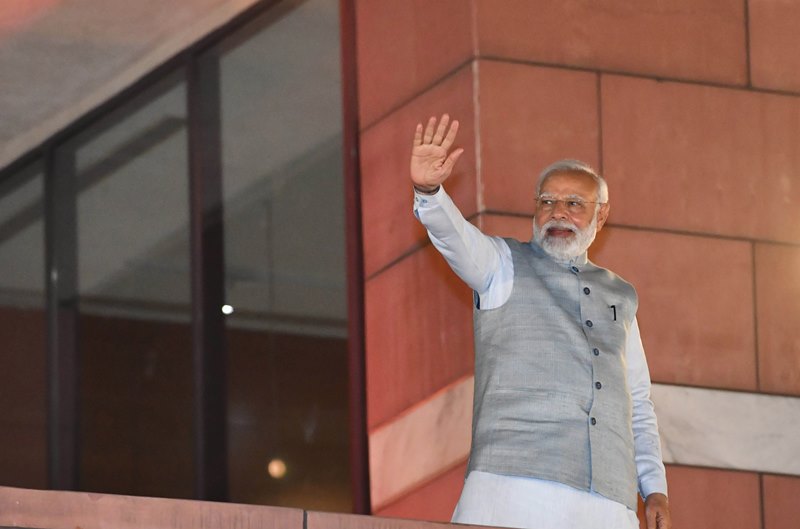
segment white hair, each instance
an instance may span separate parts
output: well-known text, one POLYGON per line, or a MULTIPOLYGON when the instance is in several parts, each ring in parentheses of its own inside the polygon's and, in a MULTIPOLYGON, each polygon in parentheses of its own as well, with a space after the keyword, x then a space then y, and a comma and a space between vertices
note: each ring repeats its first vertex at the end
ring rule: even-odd
POLYGON ((586 174, 592 177, 597 184, 597 199, 598 203, 604 203, 608 202, 608 187, 605 179, 596 172, 591 166, 584 162, 573 159, 564 159, 556 162, 545 168, 540 174, 537 182, 536 191, 538 197, 541 193, 541 188, 545 180, 549 177, 555 174, 576 172, 586 174))

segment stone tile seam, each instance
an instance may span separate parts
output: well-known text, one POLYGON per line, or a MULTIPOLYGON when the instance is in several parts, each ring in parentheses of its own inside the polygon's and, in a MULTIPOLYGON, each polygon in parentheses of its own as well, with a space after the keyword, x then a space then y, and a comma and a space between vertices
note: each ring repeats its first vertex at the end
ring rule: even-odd
POLYGON ((460 466, 468 462, 468 457, 465 457, 460 460, 452 464, 447 465, 443 467, 436 472, 429 475, 424 478, 418 483, 394 497, 385 501, 380 505, 374 505, 372 509, 376 510, 385 509, 415 493, 421 488, 436 481, 448 473, 454 470, 460 466))
MULTIPOLYGON (((800 249, 800 242, 796 243, 769 239, 754 239, 745 237, 670 229, 647 226, 620 224, 609 222, 604 226, 608 228, 623 229, 635 231, 646 231, 657 233, 730 241, 772 245, 800 249)), ((388 262, 364 278, 365 283, 375 279, 407 258, 431 245, 430 240, 426 238, 408 247, 388 262)), ((487 209, 475 213, 465 218, 470 222, 474 221, 485 215, 488 216, 511 217, 525 219, 532 219, 533 214, 528 214, 487 209)))
MULTIPOLYGON (((794 248, 800 248, 800 242, 790 242, 771 239, 756 239, 748 237, 682 230, 649 226, 624 224, 609 222, 604 225, 609 228, 625 229, 635 231, 649 231, 651 232, 698 237, 761 244, 768 244, 794 248)), ((488 209, 479 212, 469 218, 484 215, 491 215, 501 217, 511 217, 525 219, 533 219, 533 213, 508 212, 499 210, 488 209)))
POLYGON ((760 520, 760 525, 761 529, 766 529, 765 514, 765 506, 764 483, 764 474, 759 472, 758 479, 759 510, 760 520))
POLYGON ((800 91, 775 89, 749 85, 699 80, 695 79, 652 75, 639 72, 589 67, 585 66, 518 59, 487 55, 487 56, 475 56, 472 60, 497 62, 527 66, 598 74, 602 76, 615 76, 654 81, 661 83, 671 83, 731 90, 742 92, 750 92, 762 94, 800 98, 800 91))
POLYGON ((749 0, 742 0, 743 4, 744 37, 745 51, 745 69, 747 88, 753 88, 752 77, 751 52, 750 22, 749 9, 749 0))
MULTIPOLYGON (((462 460, 452 465, 448 466, 422 478, 417 482, 378 504, 373 505, 373 509, 378 510, 388 507, 410 496, 423 487, 435 481, 447 473, 468 461, 468 456, 462 460)), ((697 464, 691 464, 671 462, 666 462, 667 474, 669 474, 669 468, 674 467, 715 471, 732 472, 742 474, 754 474, 758 476, 760 481, 765 476, 770 476, 799 479, 800 475, 734 468, 726 468, 697 464)))
POLYGON ((606 227, 636 231, 644 231, 702 238, 757 244, 767 244, 787 247, 800 248, 800 242, 790 242, 771 239, 756 239, 747 237, 730 235, 701 232, 695 232, 687 230, 680 230, 667 228, 663 228, 612 223, 606 223, 606 227))
POLYGON ((405 107, 426 93, 432 90, 457 75, 463 69, 471 66, 475 60, 474 56, 469 58, 459 63, 454 67, 443 74, 409 96, 404 98, 369 122, 363 125, 358 133, 362 135, 377 125, 405 107))
POLYGON ((446 388, 408 414, 397 419, 382 429, 369 435, 370 455, 371 495, 373 506, 381 506, 391 503, 430 478, 434 474, 463 460, 469 453, 470 428, 472 412, 472 376, 446 388), (449 439, 449 442, 430 443, 431 433, 438 439, 449 439), (416 460, 416 464, 408 463, 416 460))
POLYGON ((420 400, 403 409, 388 419, 382 421, 368 430, 368 436, 377 433, 391 426, 401 420, 412 415, 416 411, 420 409, 458 387, 461 384, 473 378, 473 373, 471 370, 469 373, 456 377, 420 400))
POLYGON ((598 143, 598 170, 601 175, 605 174, 604 165, 603 127, 603 115, 602 108, 603 110, 602 93, 602 76, 598 73, 596 76, 596 91, 597 121, 598 143))
POLYGON ((721 471, 734 473, 747 474, 762 476, 771 476, 788 478, 792 478, 800 480, 800 475, 796 474, 783 473, 733 468, 724 468, 700 464, 693 464, 669 462, 665 464, 667 468, 667 473, 669 476, 669 468, 673 467, 682 468, 716 471, 721 471))
POLYGON ((800 394, 780 393, 748 390, 748 389, 725 387, 699 385, 683 383, 664 382, 653 379, 651 384, 663 387, 678 388, 683 388, 693 390, 707 390, 720 393, 741 394, 755 396, 795 399, 800 406, 800 394))
POLYGON ((470 7, 471 25, 470 29, 472 33, 471 37, 472 51, 473 56, 479 55, 480 41, 478 34, 479 30, 478 15, 478 10, 477 1, 471 0, 470 3, 470 7))
MULTIPOLYGON (((389 419, 383 421, 370 429, 369 435, 389 427, 396 422, 411 415, 418 409, 440 397, 447 393, 474 376, 471 371, 469 374, 460 376, 438 389, 421 400, 404 409, 389 419)), ((691 389, 696 390, 707 390, 722 393, 728 393, 781 398, 796 399, 799 406, 800 404, 800 394, 781 393, 757 391, 753 391, 745 389, 710 386, 664 382, 653 380, 651 384, 666 387, 691 389)))
MULTIPOLYGON (((376 270, 368 275, 366 275, 364 279, 365 283, 373 280, 406 259, 418 252, 432 245, 430 239, 426 236, 425 238, 418 241, 414 244, 408 247, 384 265, 381 266, 376 270)), ((479 211, 467 217, 465 217, 467 221, 471 222, 478 219, 481 214, 479 211)), ((411 203, 409 199, 409 208, 411 203)))
POLYGON ((481 121, 482 109, 480 95, 480 64, 477 60, 472 63, 473 117, 474 121, 473 126, 474 130, 473 141, 474 139, 475 166, 476 206, 479 211, 485 208, 484 191, 485 187, 483 179, 482 138, 482 132, 481 121))
POLYGON ((751 254, 751 280, 753 327, 754 364, 756 388, 760 391, 762 390, 760 367, 759 326, 758 295, 757 266, 758 262, 757 255, 757 243, 752 241, 750 250, 751 254))
POLYGON ((611 75, 655 81, 734 90, 755 93, 800 98, 800 92, 789 90, 782 90, 753 86, 748 82, 748 84, 732 84, 681 78, 674 78, 663 76, 648 75, 641 73, 618 70, 592 68, 566 64, 524 60, 493 56, 475 55, 460 63, 420 89, 400 101, 363 126, 358 133, 363 134, 418 98, 459 73, 461 69, 481 60, 561 70, 576 71, 597 74, 601 79, 603 75, 611 75))

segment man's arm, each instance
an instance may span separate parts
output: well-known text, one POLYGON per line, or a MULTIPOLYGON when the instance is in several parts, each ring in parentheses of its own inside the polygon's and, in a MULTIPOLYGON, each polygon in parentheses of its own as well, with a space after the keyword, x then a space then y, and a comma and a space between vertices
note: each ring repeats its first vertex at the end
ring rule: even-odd
POLYGON ((500 238, 487 236, 465 219, 441 186, 434 196, 415 193, 414 202, 414 214, 427 229, 430 240, 447 261, 453 271, 480 296, 480 308, 494 308, 503 304, 509 296, 513 279, 513 263, 508 245, 500 238))
POLYGON ((440 251, 456 274, 480 296, 481 306, 485 308, 502 304, 509 295, 505 292, 507 283, 510 294, 509 278, 514 276, 509 246, 500 238, 487 236, 466 220, 443 189, 442 184, 451 174, 454 164, 463 152, 461 147, 450 152, 458 130, 458 120, 450 123, 449 116, 444 114, 438 124, 435 117, 430 118, 426 126, 418 124, 415 132, 410 167, 411 179, 415 189, 414 214, 427 229, 432 243, 440 251), (498 284, 502 285, 501 289, 496 288, 498 284))
POLYGON ((650 397, 651 382, 637 321, 634 317, 626 346, 627 378, 632 398, 633 409, 632 420, 635 456, 640 491, 645 501, 647 529, 671 529, 671 520, 667 496, 666 474, 662 459, 660 441, 654 407, 650 397))

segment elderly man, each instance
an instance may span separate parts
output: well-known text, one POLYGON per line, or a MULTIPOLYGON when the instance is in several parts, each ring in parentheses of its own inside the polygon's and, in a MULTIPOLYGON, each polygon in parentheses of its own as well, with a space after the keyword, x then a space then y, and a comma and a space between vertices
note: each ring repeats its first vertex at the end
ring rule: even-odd
POLYGON ((542 171, 537 184, 532 242, 486 236, 464 219, 442 187, 464 149, 451 150, 459 126, 445 115, 415 129, 410 171, 415 193, 414 214, 427 228, 430 239, 456 273, 474 292, 475 382, 472 443, 466 480, 452 521, 463 523, 542 529, 605 528, 609 529, 638 528, 636 490, 645 498, 647 529, 671 528, 665 475, 653 405, 649 398, 650 380, 636 319, 637 295, 632 286, 611 272, 588 262, 587 250, 606 221, 609 210, 607 183, 589 165, 573 160, 559 161, 542 171))

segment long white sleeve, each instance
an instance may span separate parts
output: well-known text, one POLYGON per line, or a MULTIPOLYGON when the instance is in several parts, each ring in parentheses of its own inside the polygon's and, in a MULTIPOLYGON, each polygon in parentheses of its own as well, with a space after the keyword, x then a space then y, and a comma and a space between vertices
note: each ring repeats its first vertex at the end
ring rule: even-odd
POLYGON ((665 469, 663 464, 656 416, 653 403, 650 398, 651 380, 636 318, 634 318, 626 345, 627 380, 631 394, 633 407, 632 414, 632 425, 634 437, 635 460, 638 476, 640 493, 645 499, 649 494, 658 492, 667 495, 667 485, 665 469))
POLYGON ((480 299, 481 308, 492 308, 501 306, 510 295, 513 284, 513 264, 510 249, 503 239, 486 235, 465 219, 442 186, 435 195, 414 194, 414 214, 427 229, 432 242, 458 276, 471 288, 476 292, 480 299))

